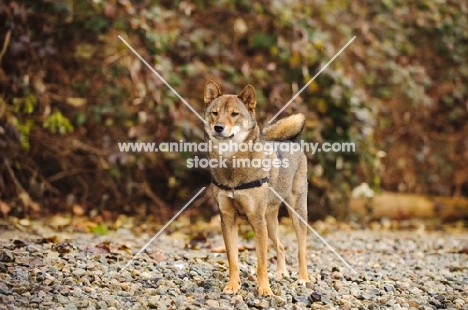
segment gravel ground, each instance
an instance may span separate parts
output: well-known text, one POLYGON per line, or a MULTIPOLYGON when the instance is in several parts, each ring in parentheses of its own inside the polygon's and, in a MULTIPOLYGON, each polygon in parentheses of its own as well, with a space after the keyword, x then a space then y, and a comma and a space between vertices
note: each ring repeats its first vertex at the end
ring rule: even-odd
MULTIPOLYGON (((116 274, 152 236, 157 230, 135 236, 131 229, 121 228, 104 236, 83 233, 58 231, 36 224, 20 230, 14 228, 0 231, 0 309, 152 309, 384 309, 468 309, 468 231, 461 229, 430 231, 422 224, 395 230, 389 225, 374 224, 365 228, 356 225, 316 223, 315 227, 358 273, 353 273, 310 232, 308 240, 309 275, 312 281, 304 287, 296 285, 297 267, 295 236, 287 219, 280 228, 287 252, 287 264, 292 277, 278 281, 275 277, 275 252, 270 248, 270 284, 277 297, 259 297, 256 293, 255 270, 256 263, 253 240, 241 239, 241 289, 235 297, 221 292, 228 278, 227 261, 224 253, 219 253, 223 244, 218 228, 209 224, 197 226, 201 232, 194 236, 193 229, 183 223, 161 236, 121 274, 116 274)), ((249 235, 248 228, 241 226, 241 236, 249 235)))

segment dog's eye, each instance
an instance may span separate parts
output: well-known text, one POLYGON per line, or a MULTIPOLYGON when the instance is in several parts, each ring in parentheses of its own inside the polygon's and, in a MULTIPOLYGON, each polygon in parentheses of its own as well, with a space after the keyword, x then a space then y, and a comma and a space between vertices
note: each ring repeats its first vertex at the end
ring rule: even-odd
POLYGON ((233 117, 237 116, 238 115, 240 114, 237 112, 232 112, 231 115, 233 117))
POLYGON ((214 111, 210 112, 213 114, 211 115, 217 116, 218 114, 218 112, 214 111))

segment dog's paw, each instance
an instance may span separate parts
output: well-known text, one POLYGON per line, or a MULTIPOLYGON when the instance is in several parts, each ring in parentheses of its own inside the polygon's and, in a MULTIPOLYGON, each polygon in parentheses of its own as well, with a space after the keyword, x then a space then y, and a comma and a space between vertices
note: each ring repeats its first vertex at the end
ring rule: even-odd
POLYGON ((308 278, 304 279, 298 279, 296 283, 300 286, 306 286, 306 283, 310 282, 308 278))
POLYGON ((263 296, 274 296, 274 295, 270 287, 268 286, 264 287, 259 287, 258 290, 258 295, 263 296))
POLYGON ((239 283, 237 282, 233 283, 229 283, 224 287, 223 292, 225 293, 232 294, 236 294, 240 287, 239 283))
POLYGON ((276 277, 279 281, 280 280, 284 278, 288 278, 289 277, 289 273, 286 269, 284 270, 278 270, 276 273, 276 277))

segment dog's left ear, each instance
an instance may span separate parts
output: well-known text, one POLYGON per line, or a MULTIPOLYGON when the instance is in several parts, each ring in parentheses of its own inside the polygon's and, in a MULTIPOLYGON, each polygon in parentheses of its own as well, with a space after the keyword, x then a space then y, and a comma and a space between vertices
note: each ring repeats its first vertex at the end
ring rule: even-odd
POLYGON ((256 104, 256 94, 255 90, 253 86, 249 84, 242 91, 238 96, 251 112, 255 112, 254 111, 256 104))

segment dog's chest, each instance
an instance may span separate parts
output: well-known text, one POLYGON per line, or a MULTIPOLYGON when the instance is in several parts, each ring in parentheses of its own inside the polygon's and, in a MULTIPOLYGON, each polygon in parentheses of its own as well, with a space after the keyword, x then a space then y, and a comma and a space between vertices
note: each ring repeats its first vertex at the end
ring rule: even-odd
POLYGON ((245 207, 246 203, 245 195, 244 191, 228 191, 224 190, 219 193, 220 196, 228 197, 227 201, 224 199, 220 199, 220 203, 219 207, 226 212, 234 212, 240 217, 244 219, 248 219, 247 218, 245 207))

